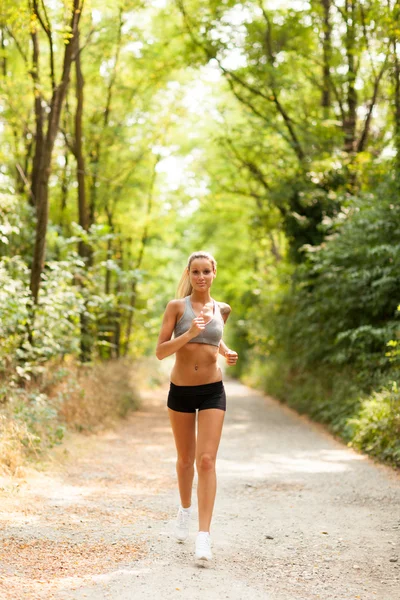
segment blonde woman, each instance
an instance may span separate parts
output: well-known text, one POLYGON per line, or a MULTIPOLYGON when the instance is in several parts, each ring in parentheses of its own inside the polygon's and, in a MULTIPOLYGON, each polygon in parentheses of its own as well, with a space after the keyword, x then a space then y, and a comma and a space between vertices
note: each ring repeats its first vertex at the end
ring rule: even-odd
POLYGON ((157 345, 156 354, 159 360, 175 353, 175 364, 172 370, 167 406, 177 452, 176 467, 181 504, 178 511, 175 533, 177 540, 182 542, 188 537, 195 461, 198 475, 198 486, 197 490, 199 521, 199 531, 196 538, 195 559, 208 561, 212 559, 210 528, 216 492, 216 476, 215 465, 226 408, 226 399, 221 370, 217 361, 218 354, 223 354, 228 365, 236 364, 238 357, 237 353, 229 349, 222 339, 224 325, 231 311, 229 304, 215 301, 211 296, 211 287, 216 275, 216 262, 211 254, 201 251, 190 255, 178 288, 178 298, 169 302, 166 308, 157 345), (198 410, 197 435, 196 440, 196 410, 198 410))

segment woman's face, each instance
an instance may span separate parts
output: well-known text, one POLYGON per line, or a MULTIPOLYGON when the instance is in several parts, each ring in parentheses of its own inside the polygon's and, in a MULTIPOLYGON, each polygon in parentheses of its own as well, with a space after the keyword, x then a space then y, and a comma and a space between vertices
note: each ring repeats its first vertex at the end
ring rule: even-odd
POLYGON ((192 261, 189 270, 189 276, 190 282, 194 290, 199 291, 204 291, 210 288, 215 277, 216 273, 210 260, 203 258, 197 258, 192 261))

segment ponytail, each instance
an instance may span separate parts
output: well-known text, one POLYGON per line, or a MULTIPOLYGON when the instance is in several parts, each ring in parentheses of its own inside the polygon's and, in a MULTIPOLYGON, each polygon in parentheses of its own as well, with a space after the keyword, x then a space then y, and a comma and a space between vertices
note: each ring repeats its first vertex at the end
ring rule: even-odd
POLYGON ((217 264, 215 259, 210 253, 202 251, 198 251, 191 254, 188 260, 188 264, 183 273, 177 288, 177 298, 183 298, 191 294, 193 288, 190 282, 189 274, 190 266, 193 260, 200 258, 204 258, 210 261, 215 273, 217 264))
POLYGON ((191 285, 189 276, 188 271, 188 267, 186 267, 179 282, 177 290, 177 298, 183 298, 191 294, 192 290, 192 285, 191 285))

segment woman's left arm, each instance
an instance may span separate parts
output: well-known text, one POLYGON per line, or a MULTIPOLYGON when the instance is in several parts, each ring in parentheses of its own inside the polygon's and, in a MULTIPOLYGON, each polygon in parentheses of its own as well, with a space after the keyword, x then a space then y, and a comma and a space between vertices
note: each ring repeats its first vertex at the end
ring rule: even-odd
POLYGON ((219 354, 220 354, 225 357, 226 353, 229 349, 223 340, 221 339, 219 347, 219 354))
MULTIPOLYGON (((238 354, 234 351, 229 349, 225 342, 221 339, 219 347, 219 352, 226 360, 228 366, 235 365, 238 359, 238 354)), ((231 308, 228 304, 224 303, 219 303, 221 314, 225 324, 231 312, 231 308)))

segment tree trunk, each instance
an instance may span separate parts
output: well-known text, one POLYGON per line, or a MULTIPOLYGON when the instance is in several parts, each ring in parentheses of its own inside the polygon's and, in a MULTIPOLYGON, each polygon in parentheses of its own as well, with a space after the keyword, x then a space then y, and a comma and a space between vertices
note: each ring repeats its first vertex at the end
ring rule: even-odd
MULTIPOLYGON (((81 67, 80 48, 80 33, 78 28, 76 33, 75 46, 76 50, 75 55, 76 87, 76 97, 77 103, 75 117, 75 155, 77 163, 78 203, 79 224, 86 232, 89 228, 89 217, 86 197, 85 176, 85 161, 83 149, 83 126, 82 122, 83 116, 84 94, 84 80, 81 67)), ((90 253, 90 249, 88 245, 80 241, 78 249, 79 255, 84 259, 88 257, 90 253)))
POLYGON ((355 41, 356 21, 356 0, 346 0, 345 4, 346 26, 346 37, 345 39, 348 70, 347 81, 347 111, 344 123, 343 123, 345 139, 344 140, 344 150, 351 155, 355 150, 356 132, 356 115, 358 98, 355 86, 356 80, 356 67, 355 56, 356 46, 355 41))
POLYGON ((400 185, 400 62, 398 50, 399 41, 400 42, 396 24, 398 24, 400 17, 400 1, 396 0, 393 13, 393 21, 395 32, 392 42, 393 52, 393 69, 394 91, 394 142, 396 150, 396 155, 395 166, 398 185, 400 185))
MULTIPOLYGON (((61 112, 69 80, 70 72, 73 59, 74 41, 78 26, 81 13, 80 6, 80 0, 73 0, 73 6, 71 10, 70 30, 72 36, 69 43, 65 45, 62 77, 60 83, 54 88, 50 104, 50 110, 47 123, 47 133, 41 144, 36 139, 35 158, 35 183, 32 179, 32 189, 35 199, 37 215, 36 234, 31 273, 30 288, 35 303, 37 303, 41 276, 44 264, 47 226, 48 222, 48 184, 51 171, 51 160, 56 136, 58 131, 61 112)), ((32 33, 34 52, 34 69, 38 67, 39 45, 38 41, 37 30, 32 33)), ((38 89, 39 105, 35 96, 35 107, 37 118, 40 116, 38 126, 42 122, 41 96, 38 89)), ((36 19, 35 7, 32 10, 36 19)), ((33 73, 34 81, 36 75, 33 73)))
MULTIPOLYGON (((108 261, 112 261, 113 249, 113 241, 110 235, 107 240, 106 261, 105 282, 104 291, 107 295, 111 293, 111 271, 108 265, 108 261)), ((110 234, 114 235, 115 233, 113 219, 113 212, 107 203, 105 210, 106 211, 110 234)))
MULTIPOLYGON (((120 304, 121 292, 121 279, 119 276, 116 280, 114 294, 117 302, 117 306, 113 314, 114 320, 114 354, 115 358, 120 358, 121 354, 121 328, 122 312, 120 304)), ((121 232, 119 232, 119 237, 117 241, 118 245, 116 249, 116 259, 118 263, 120 269, 123 270, 123 246, 121 232)))
POLYGON ((42 96, 40 90, 39 55, 39 45, 37 28, 35 28, 31 34, 33 50, 31 75, 33 80, 34 94, 35 131, 34 140, 35 138, 35 150, 33 160, 31 178, 31 195, 32 203, 36 206, 38 205, 39 191, 39 180, 42 167, 41 163, 44 152, 44 118, 42 106, 42 96))
POLYGON ((69 156, 69 152, 67 147, 65 147, 64 160, 65 158, 65 164, 62 171, 61 186, 61 195, 60 216, 60 220, 59 224, 63 229, 66 223, 65 218, 65 210, 67 205, 68 191, 69 186, 68 177, 69 156))
MULTIPOLYGON (((149 221, 152 209, 153 196, 153 192, 157 174, 156 169, 158 163, 160 159, 160 156, 156 156, 149 188, 149 191, 147 201, 147 211, 146 220, 142 235, 137 261, 135 267, 138 271, 141 267, 145 249, 148 242, 148 233, 149 221)), ((134 310, 136 305, 137 295, 137 280, 135 276, 131 284, 130 305, 130 310, 128 318, 126 338, 124 347, 123 356, 128 354, 130 345, 130 341, 133 325, 134 310)))
POLYGON ((330 10, 331 0, 321 0, 324 15, 323 20, 323 85, 321 103, 324 110, 324 117, 326 120, 329 116, 329 110, 331 105, 330 88, 330 74, 331 52, 331 33, 332 29, 330 21, 330 10))
POLYGON ((1 59, 1 71, 4 78, 6 78, 7 74, 7 61, 5 49, 6 48, 5 43, 5 29, 4 25, 0 25, 0 42, 1 54, 2 58, 1 59))
POLYGON ((44 266, 46 237, 48 218, 48 185, 50 173, 50 166, 51 156, 48 152, 48 148, 46 148, 47 152, 42 157, 41 165, 43 165, 39 170, 35 193, 36 209, 36 230, 35 243, 31 271, 30 287, 35 303, 37 303, 41 276, 44 266))
MULTIPOLYGON (((95 218, 97 199, 98 175, 100 164, 100 157, 102 149, 99 137, 96 142, 93 149, 90 154, 90 171, 92 175, 90 191, 89 214, 89 226, 95 222, 95 218)), ((117 42, 114 65, 107 87, 107 97, 103 117, 103 130, 105 130, 108 126, 111 110, 111 104, 114 85, 116 79, 120 54, 122 42, 123 13, 121 7, 119 10, 119 25, 117 35, 117 42)))
MULTIPOLYGON (((79 224, 86 233, 89 229, 89 216, 87 204, 86 191, 85 160, 83 146, 83 117, 84 95, 84 79, 81 66, 80 32, 78 27, 76 34, 75 43, 76 103, 74 153, 76 159, 77 169, 78 195, 78 206, 79 224)), ((80 313, 80 358, 81 362, 86 362, 90 361, 91 357, 93 341, 90 331, 90 322, 86 313, 86 303, 85 306, 85 312, 80 313)), ((89 245, 81 240, 78 245, 78 253, 83 260, 87 269, 92 260, 92 252, 89 245)), ((83 289, 85 286, 85 282, 81 280, 80 284, 83 289)))

